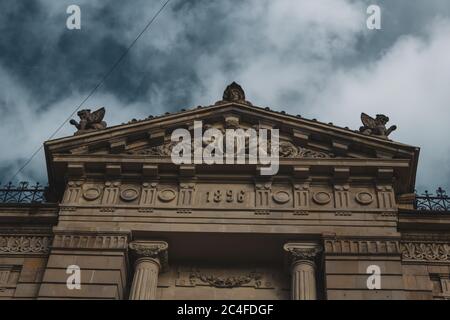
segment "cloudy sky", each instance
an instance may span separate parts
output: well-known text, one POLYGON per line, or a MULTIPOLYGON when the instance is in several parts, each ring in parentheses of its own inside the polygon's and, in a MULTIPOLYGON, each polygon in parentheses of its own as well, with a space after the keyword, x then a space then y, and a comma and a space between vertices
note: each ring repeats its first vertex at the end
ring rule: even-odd
MULTIPOLYGON (((360 126, 359 116, 362 111, 370 114, 385 113, 399 129, 390 136, 394 140, 421 147, 417 188, 434 190, 439 186, 450 188, 450 2, 446 0, 235 0, 172 0, 96 94, 87 101, 84 107, 106 106, 106 120, 110 125, 199 105, 208 105, 219 100, 226 85, 234 80, 242 85, 249 100, 255 104, 356 129, 360 126), (382 8, 382 30, 367 30, 367 6, 377 4, 382 8)), ((165 0, 1 0, 0 6, 0 181, 5 182, 74 110, 126 49, 165 0), (81 30, 67 30, 66 25, 66 9, 72 3, 81 7, 81 30)), ((46 182, 44 156, 42 151, 17 178, 46 182)), ((75 128, 66 124, 57 136, 71 135, 75 128)))

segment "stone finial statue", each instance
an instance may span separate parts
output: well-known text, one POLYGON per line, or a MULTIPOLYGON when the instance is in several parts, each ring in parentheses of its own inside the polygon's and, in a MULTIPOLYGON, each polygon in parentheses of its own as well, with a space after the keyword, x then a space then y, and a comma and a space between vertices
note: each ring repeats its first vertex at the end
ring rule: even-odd
POLYGON ((80 110, 77 114, 81 120, 78 122, 74 120, 75 119, 70 120, 70 124, 74 125, 78 130, 75 134, 81 134, 93 131, 105 129, 107 126, 106 122, 103 120, 105 113, 105 108, 102 107, 97 110, 93 112, 89 109, 80 110))
POLYGON ((361 113, 361 120, 364 125, 360 127, 359 131, 364 134, 369 135, 376 136, 384 139, 388 139, 388 136, 398 128, 394 125, 387 129, 386 124, 390 121, 388 117, 382 114, 378 114, 375 119, 364 113, 361 113))
POLYGON ((221 102, 221 103, 226 102, 235 102, 252 105, 251 104, 251 103, 245 100, 245 93, 241 86, 235 82, 233 82, 229 85, 228 85, 223 94, 223 98, 221 102))

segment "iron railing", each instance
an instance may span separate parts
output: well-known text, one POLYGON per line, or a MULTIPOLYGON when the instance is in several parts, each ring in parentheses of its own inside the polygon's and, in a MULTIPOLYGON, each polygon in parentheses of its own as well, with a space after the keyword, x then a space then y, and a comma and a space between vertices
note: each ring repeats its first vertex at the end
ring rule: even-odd
POLYGON ((45 197, 46 193, 46 188, 38 183, 31 185, 27 182, 19 182, 18 185, 13 185, 11 182, 3 186, 0 185, 0 203, 17 203, 21 204, 38 203, 42 203, 47 201, 45 197))
POLYGON ((415 209, 421 211, 432 211, 446 213, 450 213, 450 197, 446 195, 446 191, 439 187, 436 191, 436 194, 434 195, 426 191, 423 194, 419 195, 416 192, 415 203, 415 209))

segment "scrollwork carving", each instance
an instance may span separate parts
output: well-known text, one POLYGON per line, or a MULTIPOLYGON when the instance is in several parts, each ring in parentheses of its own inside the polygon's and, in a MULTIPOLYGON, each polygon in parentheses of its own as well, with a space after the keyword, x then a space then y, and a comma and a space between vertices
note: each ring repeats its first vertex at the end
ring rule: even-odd
POLYGON ((306 148, 297 146, 292 143, 288 141, 280 141, 278 151, 279 157, 284 158, 330 158, 334 156, 324 152, 316 151, 306 148))
POLYGON ((49 237, 41 236, 0 236, 0 253, 14 254, 31 253, 48 253, 49 249, 50 239, 49 237))
POLYGON ((322 248, 317 245, 306 245, 291 243, 284 245, 284 250, 287 252, 289 261, 291 264, 295 263, 299 261, 308 261, 314 263, 317 259, 319 255, 322 251, 322 248))
POLYGON ((134 241, 129 244, 129 248, 131 252, 135 259, 146 258, 151 258, 159 261, 163 269, 166 269, 168 262, 168 246, 167 242, 159 241, 134 241))
POLYGON ((449 261, 450 253, 450 244, 444 243, 429 243, 411 242, 401 244, 402 258, 406 260, 428 261, 445 262, 449 261))

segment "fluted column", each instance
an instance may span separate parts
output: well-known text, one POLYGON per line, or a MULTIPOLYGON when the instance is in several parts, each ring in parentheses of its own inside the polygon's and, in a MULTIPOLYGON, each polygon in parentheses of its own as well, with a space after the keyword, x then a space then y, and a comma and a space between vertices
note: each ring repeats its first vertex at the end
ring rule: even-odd
POLYGON ((156 299, 156 295, 159 273, 167 264, 167 253, 168 245, 166 242, 144 241, 137 241, 130 243, 129 247, 131 251, 131 255, 135 259, 133 280, 129 298, 131 300, 152 300, 156 299))
POLYGON ((317 271, 317 267, 316 263, 318 255, 321 251, 320 247, 318 245, 310 243, 289 243, 284 245, 284 249, 288 255, 288 259, 291 275, 291 296, 292 300, 317 300, 317 279, 316 275, 317 271))

